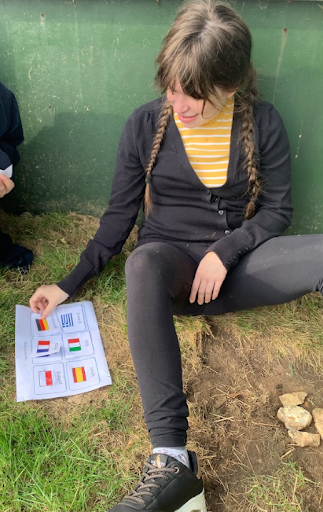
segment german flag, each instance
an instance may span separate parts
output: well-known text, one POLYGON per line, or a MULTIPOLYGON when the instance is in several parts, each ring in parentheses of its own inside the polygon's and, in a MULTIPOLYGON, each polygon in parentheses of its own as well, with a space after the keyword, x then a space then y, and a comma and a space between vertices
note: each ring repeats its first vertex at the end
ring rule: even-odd
POLYGON ((72 368, 72 370, 74 382, 75 383, 83 382, 87 380, 86 378, 85 369, 84 367, 79 367, 75 368, 72 368))
POLYGON ((38 331, 42 331, 49 330, 49 327, 46 319, 40 320, 42 319, 36 319, 36 323, 38 331))

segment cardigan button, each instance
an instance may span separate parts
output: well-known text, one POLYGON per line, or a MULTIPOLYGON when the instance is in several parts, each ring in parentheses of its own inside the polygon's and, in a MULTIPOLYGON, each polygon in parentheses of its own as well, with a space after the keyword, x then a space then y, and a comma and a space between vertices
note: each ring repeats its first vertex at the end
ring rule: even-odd
POLYGON ((225 235, 229 235, 231 232, 232 231, 228 229, 224 231, 225 235))
POLYGON ((225 214, 224 213, 224 210, 218 210, 218 214, 221 215, 225 214))
POLYGON ((249 247, 245 247, 245 249, 244 247, 245 251, 249 251, 249 247))

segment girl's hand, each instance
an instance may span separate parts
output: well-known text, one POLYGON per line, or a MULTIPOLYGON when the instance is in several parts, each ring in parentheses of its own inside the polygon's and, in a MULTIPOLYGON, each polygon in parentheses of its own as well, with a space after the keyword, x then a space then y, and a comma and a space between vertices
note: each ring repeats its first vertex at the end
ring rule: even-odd
POLYGON ((0 174, 0 198, 4 197, 7 194, 15 187, 15 185, 13 181, 5 175, 4 174, 0 174))
POLYGON ((55 307, 64 301, 70 296, 62 290, 56 285, 43 285, 39 287, 30 299, 29 303, 31 308, 34 313, 42 313, 42 319, 45 319, 52 311, 55 307))
POLYGON ((216 299, 218 295, 223 282, 227 274, 227 270, 224 266, 219 257, 213 252, 208 252, 201 261, 197 269, 190 293, 189 302, 194 303, 197 297, 198 304, 208 303, 212 300, 216 299))

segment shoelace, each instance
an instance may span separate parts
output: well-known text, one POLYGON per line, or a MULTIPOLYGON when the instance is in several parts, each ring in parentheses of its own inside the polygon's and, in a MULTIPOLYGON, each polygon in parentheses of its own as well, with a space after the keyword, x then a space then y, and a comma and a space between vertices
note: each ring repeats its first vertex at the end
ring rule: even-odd
POLYGON ((167 473, 178 473, 179 471, 178 467, 172 468, 158 468, 146 461, 145 465, 145 469, 140 481, 137 486, 135 490, 131 491, 129 495, 124 498, 124 500, 132 500, 138 503, 145 503, 145 502, 142 496, 145 495, 152 497, 153 493, 149 489, 153 487, 158 488, 162 485, 155 483, 156 480, 161 478, 167 480, 168 478, 167 473))

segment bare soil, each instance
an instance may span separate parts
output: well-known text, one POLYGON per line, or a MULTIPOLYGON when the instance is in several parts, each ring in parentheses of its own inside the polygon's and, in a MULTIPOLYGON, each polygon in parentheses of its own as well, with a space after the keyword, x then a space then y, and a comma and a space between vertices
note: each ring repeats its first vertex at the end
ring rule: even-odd
MULTIPOLYGON (((323 446, 316 448, 301 448, 293 445, 283 424, 278 421, 276 415, 280 406, 279 395, 284 393, 303 390, 309 394, 303 406, 310 411, 315 407, 323 407, 323 378, 314 374, 313 368, 279 355, 276 347, 269 347, 267 339, 261 339, 261 332, 256 343, 242 342, 239 336, 225 328, 225 321, 219 327, 217 319, 210 319, 211 335, 204 338, 201 352, 202 364, 199 372, 190 378, 186 374, 186 390, 193 414, 190 437, 192 443, 202 455, 202 464, 209 512, 247 512, 259 510, 271 511, 280 510, 299 510, 305 512, 318 512, 323 510, 323 446), (251 477, 254 485, 264 475, 273 476, 278 469, 289 462, 297 464, 305 479, 303 490, 299 486, 300 482, 293 482, 294 488, 302 502, 302 506, 298 508, 284 508, 274 503, 264 508, 259 504, 252 505, 248 497, 248 491, 252 486, 251 477)), ((316 428, 312 426, 306 430, 314 432, 316 428)))
MULTIPOLYGON (((266 310, 262 309, 257 314, 258 323, 264 327, 259 332, 252 329, 249 336, 239 330, 237 318, 233 315, 195 319, 178 319, 177 326, 182 352, 184 386, 190 409, 188 447, 196 451, 200 461, 206 492, 208 512, 323 512, 323 445, 317 448, 301 448, 293 445, 283 424, 279 422, 276 415, 280 405, 279 396, 287 392, 306 391, 308 395, 303 406, 310 411, 315 407, 323 407, 323 379, 319 352, 304 348, 301 358, 296 341, 298 326, 293 337, 287 323, 278 330, 274 328, 266 310)), ((107 358, 113 374, 117 371, 133 382, 135 395, 132 407, 131 435, 123 440, 127 456, 123 463, 125 470, 130 470, 139 476, 150 445, 144 422, 139 392, 127 342, 124 311, 95 304, 107 358)), ((305 331, 306 315, 303 307, 295 305, 295 322, 300 310, 304 314, 302 335, 305 331)), ((106 442, 113 452, 114 441, 107 438, 106 442)), ((323 318, 321 313, 317 323, 319 328, 323 318)), ((314 432, 315 428, 311 426, 305 430, 314 432)), ((314 346, 314 336, 308 346, 314 346)), ((277 314, 282 310, 278 305, 277 314)))
MULTIPOLYGON (((323 337, 323 316, 320 302, 319 308, 291 306, 282 317, 278 310, 273 310, 276 317, 267 318, 266 313, 259 313, 259 332, 255 332, 255 323, 251 336, 240 334, 235 318, 229 315, 192 321, 187 318, 178 330, 182 349, 184 385, 190 408, 189 448, 196 450, 201 463, 209 512, 252 512, 256 511, 275 512, 323 512, 323 444, 318 448, 300 448, 293 445, 284 426, 277 419, 276 414, 280 405, 279 394, 302 390, 308 394, 304 407, 311 411, 315 407, 323 407, 323 337), (285 468, 289 469, 278 500, 276 491, 282 478, 280 471, 285 468), (268 481, 268 500, 262 497, 262 483, 268 481), (300 468, 301 473, 291 472, 290 467, 300 468), (277 336, 277 343, 272 343, 272 336, 277 336), (305 346, 302 358, 300 347, 305 346), (257 498, 252 501, 252 493, 257 498)), ((123 469, 139 476, 150 445, 143 418, 140 397, 127 340, 125 312, 122 307, 112 306, 101 301, 99 295, 92 292, 93 285, 89 285, 79 299, 93 300, 108 361, 114 378, 131 384, 131 392, 125 384, 122 399, 131 401, 131 415, 129 419, 129 428, 126 433, 116 429, 105 429, 99 424, 93 424, 93 436, 100 437, 100 449, 109 457, 120 456, 123 469), (120 454, 120 446, 124 452, 120 454)), ((86 407, 98 408, 113 391, 113 386, 82 395, 32 404, 45 408, 54 420, 68 426, 86 407)), ((67 246, 72 250, 82 239, 87 240, 96 228, 98 220, 71 214, 71 221, 65 229, 52 230, 52 240, 56 240, 59 248, 67 246)), ((41 252, 37 245, 44 231, 42 217, 33 218, 35 245, 33 250, 41 252)), ((25 233, 27 245, 31 220, 19 218, 16 228, 25 233)), ((3 225, 6 225, 6 215, 2 213, 3 225)), ((47 274, 41 266, 40 273, 47 274)))

